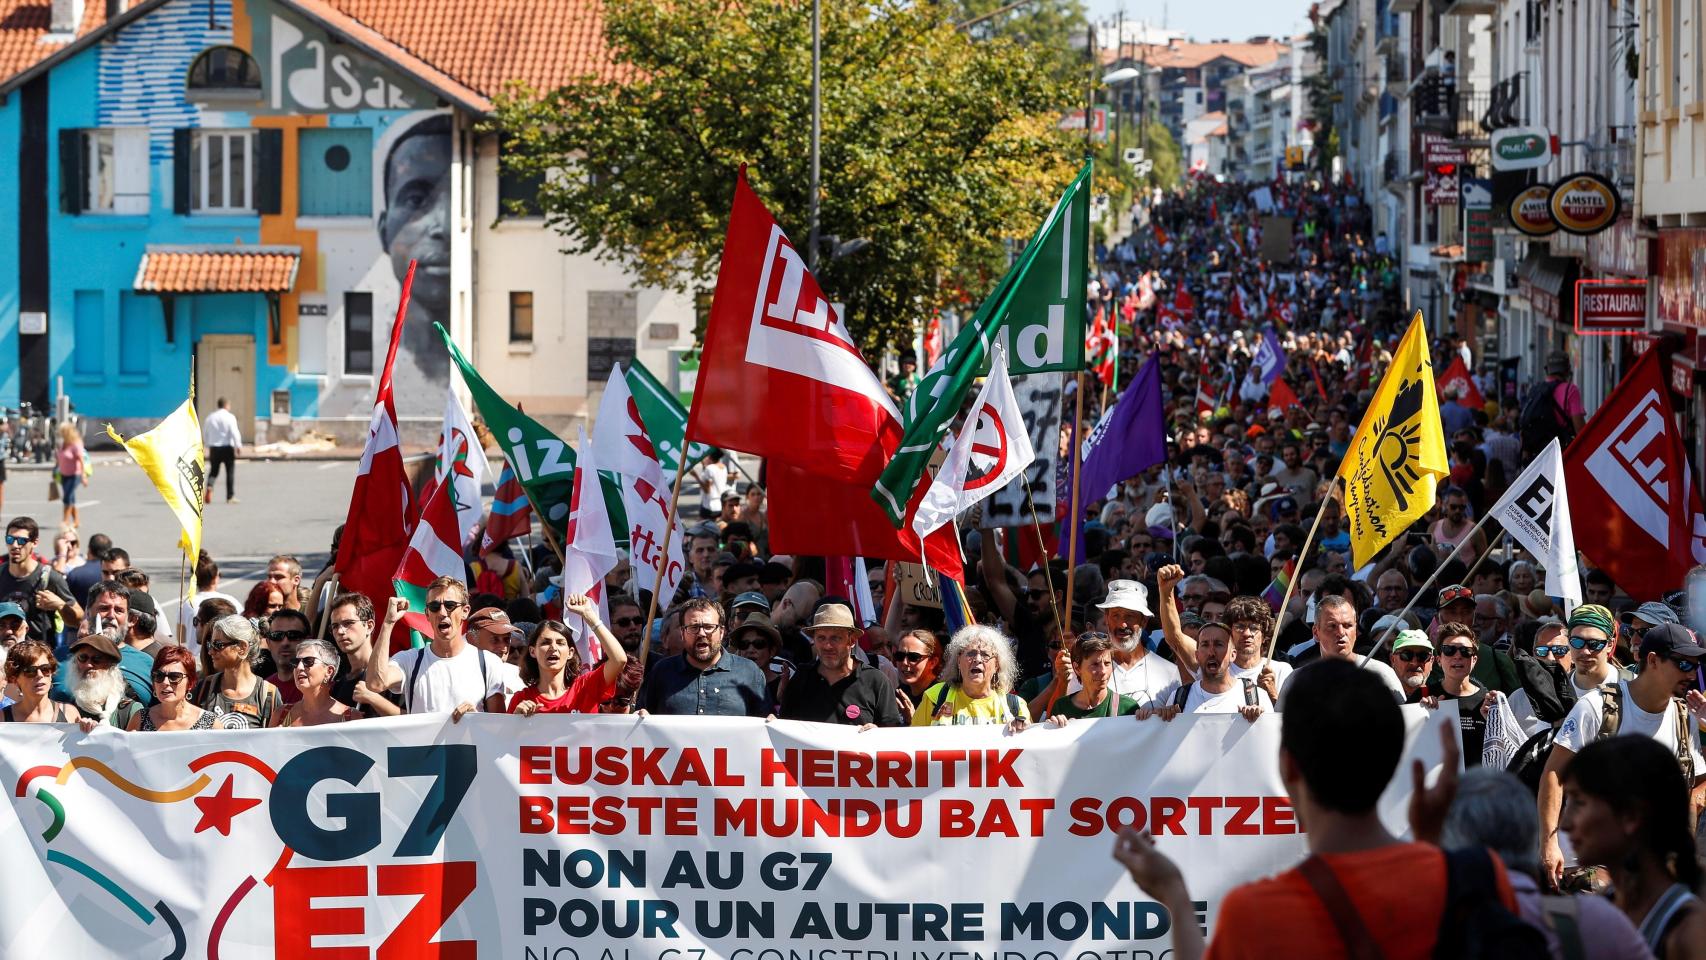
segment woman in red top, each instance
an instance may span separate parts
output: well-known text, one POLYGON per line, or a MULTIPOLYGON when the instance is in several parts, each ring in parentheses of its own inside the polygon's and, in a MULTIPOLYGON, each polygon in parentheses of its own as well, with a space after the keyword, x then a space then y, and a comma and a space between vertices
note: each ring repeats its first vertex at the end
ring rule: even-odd
POLYGON ((537 713, 597 713, 601 702, 610 695, 628 660, 627 653, 599 617, 597 604, 584 595, 572 595, 564 599, 565 615, 579 615, 596 636, 605 658, 598 668, 583 673, 579 655, 569 630, 562 621, 546 620, 538 623, 530 636, 528 653, 520 665, 521 677, 529 685, 511 697, 509 712, 525 716, 537 713))

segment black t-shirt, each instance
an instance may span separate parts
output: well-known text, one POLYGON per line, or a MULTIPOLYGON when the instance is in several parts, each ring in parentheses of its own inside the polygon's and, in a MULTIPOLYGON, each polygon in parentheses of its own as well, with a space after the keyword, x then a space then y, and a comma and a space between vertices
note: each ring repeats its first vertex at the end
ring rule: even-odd
MULTIPOLYGON (((366 707, 355 700, 354 692, 357 684, 365 680, 366 672, 356 673, 351 671, 347 660, 340 659, 339 673, 334 679, 331 691, 332 699, 352 709, 361 711, 367 716, 366 707)), ((385 700, 401 708, 403 704, 401 693, 385 691, 381 694, 385 700)))
POLYGON ((873 723, 883 727, 899 727, 901 720, 893 684, 881 670, 873 666, 856 661, 852 673, 833 684, 828 682, 813 663, 795 674, 784 691, 779 718, 854 725, 873 723))
POLYGON ((1463 747, 1463 758, 1466 768, 1481 765, 1486 723, 1481 711, 1487 694, 1486 688, 1479 688, 1467 697, 1461 697, 1448 693, 1440 683, 1430 683, 1427 687, 1428 695, 1443 700, 1455 700, 1459 710, 1460 725, 1463 747))
POLYGON ((89 591, 102 579, 100 561, 91 559, 71 570, 65 577, 69 589, 78 604, 87 605, 89 591))
POLYGON ((46 589, 69 603, 75 602, 64 576, 46 565, 38 562, 36 569, 22 579, 13 576, 9 564, 0 566, 0 602, 14 602, 24 609, 31 639, 41 640, 51 646, 57 644, 58 636, 54 626, 55 614, 44 610, 37 610, 35 594, 38 589, 46 589))

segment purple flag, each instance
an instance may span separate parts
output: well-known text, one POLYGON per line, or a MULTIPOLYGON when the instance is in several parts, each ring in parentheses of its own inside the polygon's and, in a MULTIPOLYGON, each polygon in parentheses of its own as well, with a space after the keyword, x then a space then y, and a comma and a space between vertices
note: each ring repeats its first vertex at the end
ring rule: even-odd
POLYGON ((1270 326, 1265 329, 1263 338, 1258 345, 1253 361, 1252 379, 1259 379, 1266 384, 1270 384, 1282 374, 1286 365, 1286 354, 1281 345, 1273 328, 1270 326))
MULTIPOLYGON (((1120 396, 1114 408, 1094 429, 1087 439, 1089 451, 1081 466, 1080 505, 1105 496, 1112 487, 1166 460, 1166 436, 1158 356, 1153 353, 1120 396)), ((1082 562, 1082 517, 1072 517, 1072 522, 1080 526, 1076 562, 1082 562)))

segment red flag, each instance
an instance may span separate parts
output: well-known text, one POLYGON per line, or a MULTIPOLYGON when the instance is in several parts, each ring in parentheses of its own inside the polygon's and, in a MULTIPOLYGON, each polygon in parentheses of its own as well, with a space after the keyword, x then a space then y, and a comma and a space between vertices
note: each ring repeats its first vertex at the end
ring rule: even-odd
POLYGON ((869 494, 880 472, 893 456, 903 435, 899 410, 852 343, 852 339, 782 230, 747 183, 743 170, 738 180, 686 435, 690 439, 768 458, 771 547, 781 553, 858 556, 916 561, 923 555, 931 567, 957 576, 962 567, 955 528, 945 524, 921 545, 909 523, 932 478, 921 476, 900 529, 894 527, 869 494))
POLYGON ((1270 410, 1275 409, 1284 410, 1290 407, 1301 405, 1299 399, 1293 390, 1283 378, 1275 379, 1270 387, 1269 402, 1270 410))
POLYGON ((1206 360, 1200 364, 1196 392, 1196 408, 1199 418, 1205 415, 1212 416, 1216 407, 1215 399, 1212 395, 1210 381, 1210 366, 1206 360))
POLYGON ((1161 246, 1166 246, 1168 242, 1168 236, 1160 225, 1157 223, 1153 225, 1153 231, 1156 243, 1161 246))
POLYGON ((1104 385, 1112 386, 1117 340, 1104 307, 1099 305, 1086 342, 1086 357, 1093 372, 1104 385))
POLYGON ((1479 409, 1485 407, 1485 399, 1473 380, 1467 365, 1460 353, 1454 356, 1453 362, 1436 379, 1436 392, 1441 401, 1449 397, 1448 388, 1455 383, 1463 391, 1459 398, 1463 406, 1479 409))
POLYGON ((377 387, 368 438, 358 469, 336 561, 341 590, 365 593, 377 608, 383 608, 393 594, 392 577, 402 562, 417 515, 399 443, 392 377, 408 306, 416 265, 413 260, 404 279, 385 364, 377 387))
POLYGON ((1700 492, 1693 482, 1681 432, 1677 426, 1659 349, 1644 353, 1565 452, 1565 473, 1576 545, 1596 567, 1604 569, 1623 590, 1637 600, 1655 599, 1680 583, 1691 566, 1706 561, 1706 525, 1700 492))
POLYGON ((1356 362, 1352 379, 1355 387, 1359 390, 1369 387, 1372 377, 1374 346, 1372 338, 1365 336, 1359 345, 1356 356, 1356 362))
POLYGON ((481 547, 482 556, 509 540, 527 535, 531 529, 531 509, 523 486, 506 460, 499 477, 481 547))
POLYGON ((1229 304, 1228 309, 1231 316, 1236 319, 1243 321, 1246 317, 1245 310, 1239 290, 1234 288, 1229 299, 1229 304))
POLYGON ((1325 388, 1319 372, 1318 365, 1312 360, 1309 365, 1312 378, 1320 396, 1323 401, 1329 401, 1329 397, 1325 388))
POLYGON ((942 352, 942 331, 940 315, 933 315, 927 327, 923 340, 923 345, 925 356, 925 369, 933 366, 939 358, 942 352))
POLYGON ((1182 285, 1178 287, 1175 297, 1174 307, 1178 314, 1186 320, 1190 320, 1194 316, 1195 308, 1194 300, 1187 288, 1182 285))

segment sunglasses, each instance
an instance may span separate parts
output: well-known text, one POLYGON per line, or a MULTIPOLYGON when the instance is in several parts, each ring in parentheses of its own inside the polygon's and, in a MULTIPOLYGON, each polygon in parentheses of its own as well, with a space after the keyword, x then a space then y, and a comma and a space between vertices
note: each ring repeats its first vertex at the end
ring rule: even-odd
POLYGON ((294 669, 310 670, 314 667, 324 662, 318 658, 313 656, 308 656, 304 657, 299 657, 295 660, 294 669))
POLYGON ((267 634, 268 639, 275 642, 282 642, 287 641, 298 642, 310 636, 306 631, 274 631, 267 634))
POLYGON ((891 659, 897 663, 903 663, 908 664, 917 663, 921 663, 928 659, 926 655, 922 653, 903 651, 892 654, 891 659))
POLYGON ((442 611, 447 612, 453 612, 457 609, 465 605, 462 601, 429 601, 426 605, 428 612, 437 614, 442 611))
POLYGON ((209 643, 209 649, 216 651, 224 650, 245 645, 243 641, 228 639, 209 643))
POLYGON ((1425 663, 1431 658, 1431 654, 1425 651, 1417 650, 1404 650, 1397 652, 1397 656, 1404 662, 1409 663, 1425 663))
POLYGON ((17 546, 26 545, 32 542, 32 538, 25 536, 21 537, 9 535, 6 535, 5 539, 8 546, 17 546))
POLYGON ((1536 657, 1545 658, 1555 656, 1561 657, 1565 655, 1569 652, 1569 645, 1563 644, 1543 645, 1534 646, 1534 653, 1536 657))
POLYGON ((1453 657, 1470 658, 1476 656, 1476 651, 1473 647, 1462 645, 1449 644, 1441 646, 1440 653, 1442 657, 1453 657))
POLYGON ((767 648, 769 644, 767 640, 738 640, 730 643, 730 648, 735 651, 748 650, 758 650, 767 648))
POLYGON ((1573 635, 1568 638, 1568 642, 1571 647, 1577 650, 1587 649, 1588 651, 1597 653, 1605 648, 1609 643, 1609 639, 1589 639, 1573 635))
POLYGON ((57 664, 38 664, 20 668, 17 676, 33 678, 52 677, 57 673, 57 664))
POLYGON ((171 686, 175 686, 187 679, 187 673, 178 671, 166 672, 168 671, 153 671, 150 676, 155 684, 165 683, 171 686))
POLYGON ((107 657, 97 654, 79 654, 77 657, 77 662, 85 666, 110 666, 118 662, 107 657))
POLYGON ((643 624, 645 618, 638 616, 614 618, 613 622, 616 626, 625 627, 639 626, 643 624))
POLYGON ((1699 663, 1695 660, 1672 657, 1670 661, 1678 670, 1686 674, 1692 674, 1696 673, 1699 667, 1699 663))

